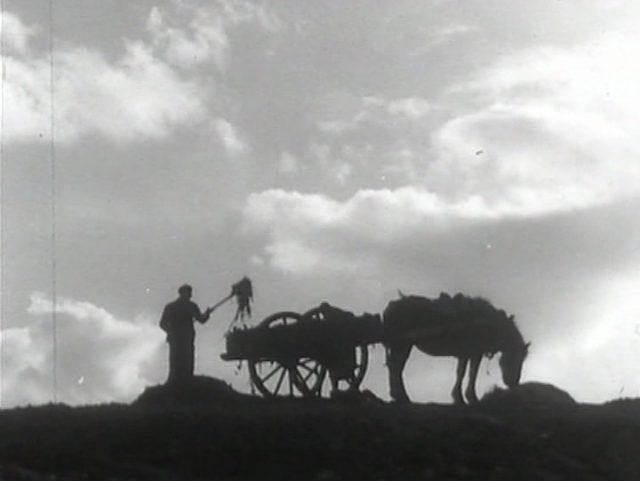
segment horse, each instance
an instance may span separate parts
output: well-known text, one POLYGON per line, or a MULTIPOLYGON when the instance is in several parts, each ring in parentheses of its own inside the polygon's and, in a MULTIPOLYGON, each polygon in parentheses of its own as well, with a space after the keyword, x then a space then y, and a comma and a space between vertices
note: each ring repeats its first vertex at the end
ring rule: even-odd
POLYGON ((469 380, 465 393, 468 404, 478 402, 475 385, 480 364, 484 356, 491 357, 498 352, 502 353, 499 362, 505 386, 512 388, 519 384, 523 363, 528 353, 529 343, 525 343, 514 322, 514 315, 508 316, 504 310, 498 309, 485 299, 458 294, 452 297, 444 292, 436 300, 419 296, 406 296, 400 293, 401 298, 390 302, 383 313, 383 329, 389 374, 390 395, 394 401, 409 402, 402 375, 405 365, 413 346, 431 356, 452 356, 457 358, 456 380, 451 393, 455 404, 465 404, 462 392, 462 382, 469 363, 469 380))

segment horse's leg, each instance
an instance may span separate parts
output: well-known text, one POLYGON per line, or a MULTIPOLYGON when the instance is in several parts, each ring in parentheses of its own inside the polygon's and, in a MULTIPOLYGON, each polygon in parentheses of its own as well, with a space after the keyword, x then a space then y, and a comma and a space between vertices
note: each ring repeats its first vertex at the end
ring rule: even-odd
POLYGON ((451 393, 455 404, 464 404, 464 399, 462 393, 462 382, 465 374, 468 361, 468 358, 464 357, 457 357, 458 362, 456 372, 456 381, 453 388, 452 393, 451 393))
POLYGON ((330 369, 329 372, 330 381, 331 385, 331 397, 335 397, 339 395, 339 378, 337 377, 337 373, 330 369))
POLYGON ((475 388, 479 367, 482 359, 482 355, 476 355, 471 358, 470 362, 469 379, 467 387, 465 391, 466 398, 469 403, 474 403, 478 402, 477 394, 476 393, 475 388))
POLYGON ((392 346, 387 347, 387 364, 389 372, 389 377, 390 395, 393 400, 400 402, 409 402, 409 398, 406 391, 403 380, 403 370, 413 345, 397 344, 392 346))

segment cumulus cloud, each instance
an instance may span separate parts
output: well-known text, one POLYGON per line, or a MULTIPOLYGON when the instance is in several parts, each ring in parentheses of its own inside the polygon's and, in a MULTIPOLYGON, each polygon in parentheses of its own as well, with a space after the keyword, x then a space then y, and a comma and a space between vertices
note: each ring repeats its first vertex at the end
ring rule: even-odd
POLYGON ((240 0, 218 0, 205 6, 189 2, 173 1, 168 8, 153 7, 148 19, 147 27, 153 37, 153 43, 170 63, 185 68, 192 68, 212 60, 219 69, 224 69, 228 60, 230 45, 229 34, 233 28, 249 23, 255 24, 268 31, 275 31, 281 26, 279 19, 262 5, 240 0))
POLYGON ((387 109, 390 114, 395 115, 403 115, 412 119, 418 119, 423 117, 430 111, 430 103, 424 98, 414 96, 402 99, 392 100, 387 103, 387 109))
MULTIPOLYGON (((264 248, 257 252, 273 269, 296 276, 340 275, 347 274, 409 284, 438 289, 457 289, 500 296, 531 311, 530 298, 538 296, 541 300, 535 306, 555 306, 541 299, 566 299, 570 290, 577 296, 594 296, 592 283, 600 274, 635 264, 639 259, 633 244, 640 234, 632 220, 638 203, 614 204, 594 210, 565 212, 530 218, 508 204, 497 207, 476 196, 453 203, 427 191, 407 187, 399 189, 362 190, 341 201, 322 194, 307 194, 276 189, 251 194, 243 211, 246 231, 262 236, 264 248)), ((572 319, 558 328, 563 333, 578 320, 571 314, 554 312, 556 308, 540 314, 542 325, 556 315, 572 319)))
POLYGON ((605 35, 585 44, 569 48, 537 47, 508 56, 469 80, 451 89, 450 100, 459 104, 463 102, 470 106, 440 127, 432 136, 434 162, 427 168, 426 181, 430 189, 447 198, 454 199, 472 195, 479 196, 491 203, 507 203, 525 214, 594 206, 637 194, 640 176, 640 149, 637 142, 640 131, 640 97, 636 87, 640 81, 640 62, 637 54, 638 36, 634 32, 605 35))
POLYGON ((159 356, 164 342, 164 336, 154 323, 142 317, 131 321, 118 318, 106 310, 89 302, 70 299, 59 299, 55 307, 50 299, 39 293, 32 293, 28 310, 31 320, 27 326, 4 329, 2 338, 5 363, 3 367, 3 405, 16 405, 49 401, 53 398, 53 360, 51 315, 55 310, 57 322, 58 401, 75 404, 132 400, 147 385, 159 382, 163 366, 159 356))
POLYGON ((424 98, 417 96, 412 96, 404 98, 389 99, 379 96, 367 96, 362 99, 362 108, 353 118, 354 123, 370 121, 376 122, 384 122, 394 117, 403 117, 407 119, 414 120, 424 117, 430 111, 430 103, 424 98))
MULTIPOLYGON (((135 140, 143 138, 158 138, 168 135, 175 126, 196 122, 204 115, 203 99, 195 83, 185 80, 167 64, 153 56, 152 52, 141 42, 128 42, 122 56, 113 63, 96 51, 81 47, 67 46, 56 49, 54 56, 54 119, 56 141, 69 142, 88 134, 98 134, 113 140, 135 140)), ((5 141, 25 141, 49 135, 51 119, 51 79, 50 60, 46 54, 25 54, 26 45, 20 52, 7 54, 5 59, 6 73, 4 80, 5 141)))
POLYGON ((192 67, 212 59, 220 69, 225 62, 229 41, 221 21, 213 23, 206 22, 203 14, 199 14, 189 25, 191 32, 187 30, 168 26, 163 10, 154 7, 149 16, 147 26, 154 38, 154 42, 157 47, 163 50, 166 57, 171 63, 185 67, 192 67))
POLYGON ((345 201, 340 202, 320 194, 305 194, 275 189, 250 195, 243 212, 247 223, 251 228, 268 232, 270 240, 266 249, 274 266, 289 271, 312 272, 316 269, 339 265, 356 267, 357 253, 353 258, 354 246, 375 243, 391 244, 412 236, 425 225, 433 232, 439 232, 480 219, 488 222, 501 216, 502 210, 490 208, 480 198, 469 198, 457 203, 446 203, 435 195, 424 190, 407 187, 401 189, 361 190, 345 201))
MULTIPOLYGON (((329 96, 323 104, 317 125, 329 152, 325 157, 347 161, 352 165, 353 179, 369 179, 366 174, 376 168, 385 175, 393 173, 397 186, 409 184, 438 196, 443 203, 460 204, 469 199, 479 199, 493 212, 501 211, 506 215, 537 216, 601 205, 638 194, 640 182, 640 149, 636 140, 640 134, 640 98, 636 87, 640 82, 640 64, 637 49, 639 35, 625 30, 598 36, 586 42, 569 46, 544 46, 528 47, 509 54, 474 72, 439 96, 428 100, 419 96, 391 98, 376 94, 355 99, 345 94, 329 96), (358 152, 356 158, 342 153, 358 152)), ((362 188, 372 183, 362 182, 356 188, 362 188)))
POLYGON ((248 146, 240 137, 235 126, 224 118, 216 118, 212 123, 212 127, 216 133, 221 143, 227 152, 232 155, 237 155, 245 152, 248 150, 248 146))
MULTIPOLYGON (((211 60, 221 69, 227 60, 230 46, 229 30, 249 22, 269 31, 278 30, 280 21, 264 7, 240 0, 221 0, 205 7, 187 2, 172 2, 166 10, 156 7, 151 10, 147 23, 149 38, 125 42, 122 54, 114 60, 108 59, 99 51, 70 43, 57 45, 52 62, 47 52, 30 49, 30 40, 43 32, 36 27, 27 25, 18 17, 7 11, 4 16, 5 56, 4 95, 5 141, 26 141, 48 137, 53 119, 56 141, 71 142, 83 136, 95 134, 117 141, 167 137, 177 126, 199 124, 207 115, 206 101, 207 95, 195 77, 187 78, 184 71, 211 60), (53 107, 51 103, 51 63, 53 63, 53 107)), ((245 148, 231 124, 219 119, 217 129, 226 148, 236 153, 245 148)))
POLYGON ((381 95, 373 95, 358 97, 342 93, 335 93, 323 97, 318 114, 319 119, 316 124, 320 139, 313 141, 309 146, 307 155, 321 167, 323 173, 331 171, 335 180, 342 185, 351 185, 360 189, 379 185, 398 186, 415 182, 418 169, 427 146, 428 127, 433 121, 431 101, 419 95, 392 97, 381 95))
MULTIPOLYGON (((324 132, 337 135, 376 125, 391 127, 402 121, 415 121, 424 117, 430 112, 431 106, 428 100, 419 96, 413 96, 389 99, 382 96, 365 96, 358 100, 347 99, 346 108, 343 104, 322 114, 328 118, 317 121, 317 127, 324 132)), ((333 100, 343 103, 345 96, 339 96, 333 100)))
POLYGON ((5 49, 5 52, 20 53, 25 53, 28 47, 29 41, 38 31, 38 27, 25 25, 20 18, 10 12, 4 11, 0 28, 4 42, 3 48, 5 49))
POLYGON ((52 379, 48 361, 48 348, 42 343, 45 339, 40 339, 41 335, 32 329, 21 327, 12 327, 3 329, 0 333, 0 341, 2 345, 2 407, 31 403, 36 404, 47 402, 52 399, 52 379))

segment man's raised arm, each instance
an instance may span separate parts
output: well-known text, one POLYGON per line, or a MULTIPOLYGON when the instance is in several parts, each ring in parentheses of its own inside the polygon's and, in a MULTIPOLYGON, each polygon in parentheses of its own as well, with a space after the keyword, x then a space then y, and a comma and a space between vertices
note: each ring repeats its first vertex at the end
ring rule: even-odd
POLYGON ((199 307, 195 303, 193 304, 194 308, 194 312, 193 317, 199 322, 204 324, 209 318, 211 313, 215 309, 211 307, 207 308, 204 312, 201 312, 199 307))

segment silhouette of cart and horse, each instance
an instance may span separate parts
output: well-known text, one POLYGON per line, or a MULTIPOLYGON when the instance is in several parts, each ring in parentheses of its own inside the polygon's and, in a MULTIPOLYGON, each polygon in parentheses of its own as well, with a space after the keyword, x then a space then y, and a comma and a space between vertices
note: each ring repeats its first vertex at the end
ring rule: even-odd
POLYGON ((511 388, 519 383, 523 363, 527 355, 529 343, 525 343, 511 316, 484 299, 458 294, 451 296, 445 293, 436 298, 417 296, 406 296, 400 293, 400 298, 389 303, 382 315, 365 313, 358 316, 324 302, 303 314, 289 311, 278 312, 267 317, 255 327, 231 330, 226 336, 226 352, 220 356, 225 360, 247 362, 252 385, 264 396, 320 397, 326 392, 329 379, 332 395, 339 393, 340 383, 346 383, 348 391, 358 391, 367 371, 370 345, 383 344, 386 351, 391 397, 397 401, 409 401, 403 379, 403 370, 410 353, 414 346, 428 355, 457 357, 458 362, 452 396, 456 403, 477 402, 475 386, 481 359, 500 353, 499 363, 504 383, 511 388), (469 380, 463 397, 462 383, 468 367, 469 380))

